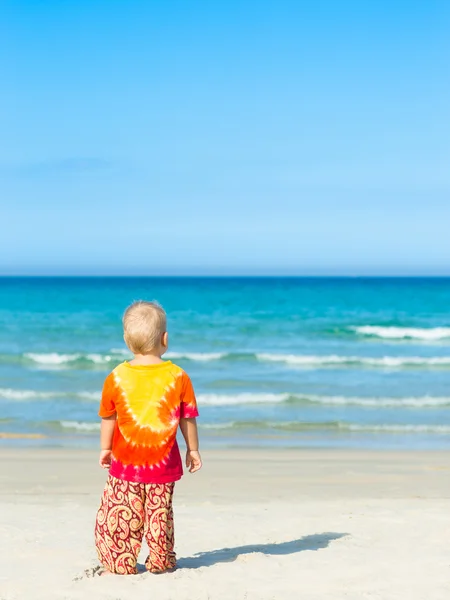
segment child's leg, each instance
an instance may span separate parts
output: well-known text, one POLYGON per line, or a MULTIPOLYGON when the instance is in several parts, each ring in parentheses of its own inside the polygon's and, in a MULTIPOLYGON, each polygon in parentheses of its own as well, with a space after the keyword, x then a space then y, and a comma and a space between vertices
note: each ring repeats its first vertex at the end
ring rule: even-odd
POLYGON ((176 556, 174 550, 174 531, 172 501, 174 487, 175 483, 169 483, 165 484, 146 484, 145 519, 145 533, 150 552, 145 564, 148 570, 155 573, 174 568, 176 564, 176 556))
POLYGON ((137 559, 142 542, 144 527, 144 515, 145 485, 140 483, 128 482, 109 476, 104 490, 100 507, 97 514, 95 530, 95 539, 99 560, 110 572, 118 574, 135 574, 137 559))

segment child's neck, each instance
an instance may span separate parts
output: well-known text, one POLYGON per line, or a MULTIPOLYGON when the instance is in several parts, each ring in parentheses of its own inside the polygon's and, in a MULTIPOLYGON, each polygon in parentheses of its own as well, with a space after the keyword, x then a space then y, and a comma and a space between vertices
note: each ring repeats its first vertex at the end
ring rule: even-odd
POLYGON ((133 359, 128 364, 135 365, 147 365, 156 364, 164 362, 162 359, 160 354, 157 353, 153 354, 135 354, 133 359))

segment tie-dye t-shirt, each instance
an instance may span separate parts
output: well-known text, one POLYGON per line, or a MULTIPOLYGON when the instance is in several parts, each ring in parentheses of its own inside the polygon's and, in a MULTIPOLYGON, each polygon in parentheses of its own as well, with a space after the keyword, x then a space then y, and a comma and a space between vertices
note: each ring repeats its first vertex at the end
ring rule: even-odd
POLYGON ((169 361, 152 365, 131 365, 127 362, 118 365, 105 380, 99 412, 99 417, 108 417, 118 413, 113 438, 110 474, 114 477, 128 481, 147 483, 164 483, 176 481, 181 477, 183 472, 180 454, 176 438, 180 417, 193 418, 198 416, 196 399, 190 378, 181 368, 169 361))

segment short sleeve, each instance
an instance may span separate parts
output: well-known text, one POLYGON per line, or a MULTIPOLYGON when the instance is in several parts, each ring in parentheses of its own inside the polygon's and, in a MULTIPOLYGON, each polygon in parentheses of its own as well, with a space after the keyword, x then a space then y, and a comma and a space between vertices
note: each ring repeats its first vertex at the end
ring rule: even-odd
POLYGON ((197 401, 195 395, 192 383, 189 377, 186 373, 183 373, 182 388, 181 393, 180 414, 180 418, 194 418, 199 416, 197 405, 197 401))
POLYGON ((104 383, 100 405, 99 413, 98 413, 100 417, 104 418, 112 416, 116 411, 116 405, 115 401, 117 393, 117 387, 115 382, 113 373, 111 373, 106 379, 104 383))

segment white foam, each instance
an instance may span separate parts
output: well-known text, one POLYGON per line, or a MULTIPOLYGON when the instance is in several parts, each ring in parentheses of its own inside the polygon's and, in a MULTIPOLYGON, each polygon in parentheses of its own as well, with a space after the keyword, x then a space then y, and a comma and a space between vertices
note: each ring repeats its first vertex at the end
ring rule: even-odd
POLYGON ((443 366, 450 365, 450 357, 419 357, 415 356, 411 357, 402 356, 398 357, 389 356, 385 356, 380 358, 367 358, 361 359, 361 363, 376 366, 396 367, 409 366, 443 366))
POLYGON ((194 361, 210 361, 219 360, 227 355, 226 353, 207 353, 185 352, 187 353, 179 352, 167 352, 165 355, 166 358, 171 359, 186 359, 194 361))
POLYGON ((111 354, 89 353, 88 354, 76 353, 69 354, 65 353, 58 353, 54 352, 50 353, 25 353, 24 357, 32 361, 41 365, 52 366, 56 366, 67 365, 81 359, 97 364, 107 364, 113 361, 120 360, 119 356, 121 357, 122 353, 119 355, 111 350, 111 354))
POLYGON ((83 355, 79 354, 70 354, 48 353, 27 353, 23 356, 35 362, 40 364, 53 365, 59 365, 74 361, 78 359, 83 355))
POLYGON ((126 348, 120 348, 118 349, 114 348, 110 350, 111 354, 119 355, 122 356, 129 357, 133 354, 126 348))
POLYGON ((86 355, 86 359, 91 361, 96 364, 101 364, 110 362, 116 358, 110 355, 104 355, 92 353, 86 355))
POLYGON ((334 430, 360 432, 387 433, 429 433, 446 434, 450 433, 450 425, 402 424, 361 424, 341 422, 324 422, 272 421, 245 422, 231 421, 231 422, 199 424, 202 429, 216 430, 237 429, 269 429, 282 430, 294 432, 300 432, 306 430, 334 430))
POLYGON ((417 408, 450 406, 450 397, 435 397, 431 396, 415 397, 363 397, 341 396, 330 396, 307 395, 303 396, 294 396, 299 399, 303 399, 307 401, 330 405, 352 405, 372 407, 413 407, 417 408))
POLYGON ((99 401, 101 396, 101 392, 90 392, 86 391, 76 392, 41 391, 33 390, 26 390, 7 388, 0 388, 0 398, 11 400, 25 400, 42 399, 71 397, 99 401))
POLYGON ((395 408, 408 407, 413 407, 417 408, 450 406, 450 397, 435 397, 431 396, 415 397, 368 397, 346 396, 327 396, 308 394, 296 394, 282 393, 278 394, 262 393, 238 393, 236 394, 202 394, 198 395, 198 401, 200 405, 218 406, 233 405, 264 404, 276 404, 290 401, 294 402, 317 403, 325 405, 331 405, 373 407, 391 407, 395 408))
POLYGON ((101 391, 94 392, 90 392, 86 391, 85 392, 81 392, 74 394, 77 396, 81 398, 91 400, 100 401, 101 395, 101 391))
POLYGON ((416 339, 432 341, 450 338, 450 327, 424 328, 401 327, 393 326, 376 326, 369 325, 365 326, 352 327, 353 330, 363 335, 373 336, 388 339, 416 339))
POLYGON ((446 434, 450 433, 450 425, 427 425, 395 424, 371 425, 349 424, 343 424, 339 427, 342 429, 347 429, 352 431, 371 432, 402 433, 433 433, 446 434))
MULTIPOLYGON (((418 408, 450 406, 450 397, 423 396, 415 397, 368 397, 346 396, 331 396, 309 394, 287 393, 247 393, 225 394, 198 394, 198 403, 207 406, 225 406, 257 404, 277 404, 289 401, 295 402, 316 403, 327 405, 337 405, 344 406, 351 405, 371 407, 391 407, 395 408, 406 407, 413 407, 418 408)), ((72 397, 99 402, 101 395, 101 391, 91 391, 69 392, 25 390, 6 388, 0 388, 0 398, 12 400, 25 400, 72 397)))
POLYGON ((69 429, 73 429, 81 431, 96 431, 100 430, 100 423, 93 423, 74 421, 60 421, 60 425, 64 428, 69 429))
POLYGON ((236 422, 235 421, 220 423, 203 423, 200 421, 198 426, 202 429, 211 429, 216 430, 227 429, 231 429, 236 426, 236 422))
POLYGON ((334 355, 324 356, 304 355, 282 354, 275 354, 259 353, 255 355, 260 361, 279 362, 283 362, 287 364, 300 365, 316 365, 339 364, 350 362, 348 361, 354 357, 349 357, 334 355))
POLYGON ((257 360, 273 362, 282 362, 289 365, 308 366, 322 366, 345 365, 363 365, 377 367, 438 366, 450 366, 450 357, 421 357, 415 356, 411 357, 405 356, 364 357, 358 356, 330 355, 311 355, 257 354, 257 360))
POLYGON ((5 399, 16 400, 23 400, 43 398, 51 398, 60 395, 56 392, 41 392, 33 390, 22 390, 7 388, 0 388, 0 397, 5 399))
POLYGON ((259 393, 238 393, 230 395, 212 394, 202 394, 198 395, 198 400, 199 404, 209 405, 213 406, 232 405, 259 404, 269 403, 270 404, 279 403, 288 400, 291 395, 287 393, 281 394, 259 393))

